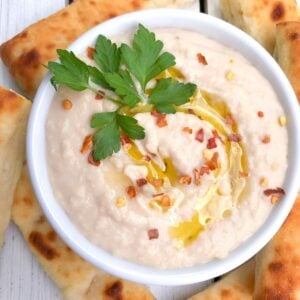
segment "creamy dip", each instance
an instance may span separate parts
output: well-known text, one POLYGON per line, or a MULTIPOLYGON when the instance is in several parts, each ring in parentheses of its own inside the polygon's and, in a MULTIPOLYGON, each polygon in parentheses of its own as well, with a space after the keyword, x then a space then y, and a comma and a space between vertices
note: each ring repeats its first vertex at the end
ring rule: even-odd
MULTIPOLYGON (((253 234, 263 223, 275 204, 264 193, 265 189, 282 187, 287 166, 287 129, 278 120, 283 114, 283 110, 271 85, 256 68, 237 52, 202 35, 193 32, 169 28, 155 30, 156 37, 164 42, 164 50, 169 51, 176 57, 176 68, 185 76, 185 81, 197 84, 205 97, 218 99, 210 103, 212 110, 217 109, 222 116, 222 105, 229 109, 239 132, 233 136, 232 151, 236 155, 230 158, 223 134, 217 131, 221 138, 214 136, 215 125, 208 120, 199 117, 196 111, 186 110, 165 116, 166 126, 157 126, 157 117, 148 112, 139 112, 134 116, 145 129, 146 139, 134 141, 134 146, 125 145, 119 152, 101 162, 99 166, 88 163, 88 152, 80 153, 84 139, 93 132, 89 125, 93 113, 115 110, 115 104, 106 100, 97 100, 91 91, 75 92, 63 87, 59 89, 51 105, 47 122, 47 149, 49 173, 55 196, 75 224, 90 241, 117 256, 146 265, 161 268, 174 268, 191 266, 225 256, 253 234), (213 153, 218 153, 218 170, 204 170, 198 182, 195 170, 212 162, 213 153), (156 186, 151 180, 149 173, 151 168, 165 176, 164 186, 156 186), (72 108, 68 110, 63 109, 62 102, 66 98, 72 102, 72 108), (207 65, 199 62, 199 52, 206 58, 207 65), (132 195, 129 187, 133 188, 136 195, 132 195), (235 142, 236 135, 242 138, 235 142), (236 178, 232 178, 234 171, 236 178), (209 145, 212 140, 214 145, 209 145)), ((130 41, 130 35, 112 39, 117 43, 130 41)), ((82 59, 93 64, 87 56, 83 54, 82 59)), ((227 127, 233 120, 224 118, 227 127)))

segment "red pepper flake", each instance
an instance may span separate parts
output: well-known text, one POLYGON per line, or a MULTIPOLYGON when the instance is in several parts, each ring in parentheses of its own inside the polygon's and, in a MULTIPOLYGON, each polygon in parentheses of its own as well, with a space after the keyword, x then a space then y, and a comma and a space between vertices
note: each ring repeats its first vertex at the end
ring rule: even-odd
POLYGON ((134 186, 128 186, 126 189, 126 193, 128 194, 129 198, 135 198, 136 196, 136 190, 134 186))
POLYGON ((222 138, 219 134, 217 130, 215 129, 212 130, 213 137, 216 137, 214 138, 219 139, 222 144, 224 144, 224 142, 222 138))
POLYGON ((206 165, 201 167, 199 172, 200 176, 202 176, 206 174, 209 174, 210 170, 209 166, 206 165))
POLYGON ((95 99, 97 100, 101 100, 105 97, 103 96, 104 94, 105 96, 105 92, 101 90, 98 91, 98 92, 103 94, 103 95, 98 94, 96 94, 95 99))
POLYGON ((258 117, 263 118, 264 116, 264 112, 262 111, 258 111, 257 113, 258 117))
POLYGON ((266 144, 270 143, 271 139, 270 135, 266 135, 262 138, 262 142, 265 144, 266 144))
POLYGON ((164 182, 164 179, 160 178, 156 179, 149 179, 150 184, 152 184, 155 188, 159 188, 163 186, 164 182))
POLYGON ((145 155, 143 158, 144 161, 149 162, 151 161, 151 157, 149 155, 145 155))
POLYGON ((204 140, 204 129, 202 128, 198 130, 195 135, 195 140, 199 141, 201 144, 204 140))
POLYGON ((155 117, 158 117, 162 114, 160 113, 155 110, 153 110, 152 112, 151 110, 151 115, 155 117))
POLYGON ((227 114, 225 117, 225 123, 231 126, 235 125, 236 122, 232 115, 233 114, 227 114))
POLYGON ((151 196, 155 198, 156 197, 158 197, 164 195, 164 193, 156 193, 158 194, 154 194, 151 196))
POLYGON ((240 142, 241 140, 241 136, 237 134, 232 133, 234 134, 230 134, 228 137, 228 140, 232 142, 240 142))
POLYGON ((218 167, 218 163, 219 153, 217 152, 215 152, 210 160, 206 162, 207 166, 208 166, 209 170, 212 170, 210 171, 217 169, 218 167))
POLYGON ((190 134, 192 134, 193 131, 192 128, 188 127, 183 127, 182 130, 187 133, 190 134))
POLYGON ((207 149, 212 149, 217 147, 217 145, 215 137, 211 137, 213 138, 209 138, 207 144, 207 149))
POLYGON ((158 117, 157 118, 156 125, 161 128, 167 126, 168 124, 166 119, 166 115, 164 114, 162 114, 158 117))
POLYGON ((188 111, 189 114, 191 114, 195 115, 195 113, 193 109, 189 108, 188 111))
POLYGON ((200 53, 198 53, 197 56, 198 62, 204 65, 207 65, 208 64, 206 59, 205 56, 200 53))
POLYGON ((201 185, 201 180, 200 176, 201 178, 200 172, 200 168, 196 168, 193 170, 195 181, 195 185, 201 185))
POLYGON ((145 178, 141 178, 136 180, 137 186, 141 187, 142 186, 147 184, 147 180, 145 178))
POLYGON ((192 180, 191 176, 185 175, 183 177, 182 175, 179 179, 179 181, 181 184, 190 185, 192 181, 192 180))
POLYGON ((91 148, 93 140, 93 135, 87 135, 84 140, 80 151, 81 153, 85 153, 91 148))
POLYGON ((132 143, 130 138, 126 135, 122 134, 124 135, 121 135, 120 139, 122 147, 123 146, 127 144, 131 144, 132 143))
POLYGON ((92 164, 90 165, 99 166, 101 162, 99 159, 98 161, 94 160, 93 154, 92 151, 91 151, 88 157, 88 163, 92 164))
POLYGON ((153 111, 151 111, 151 115, 157 118, 156 123, 157 126, 161 128, 162 127, 164 127, 168 125, 166 118, 166 114, 160 113, 155 110, 153 111))
POLYGON ((149 240, 156 239, 160 238, 159 237, 159 233, 158 229, 154 228, 153 229, 149 229, 148 232, 148 234, 149 240))
POLYGON ((268 189, 264 190, 264 195, 269 196, 274 194, 278 194, 285 195, 285 193, 284 189, 283 189, 279 187, 275 188, 277 189, 268 189))
POLYGON ((248 173, 246 172, 240 171, 239 174, 239 176, 243 178, 248 177, 248 173))
POLYGON ((95 48, 91 47, 88 47, 87 50, 87 57, 91 59, 94 59, 95 48))

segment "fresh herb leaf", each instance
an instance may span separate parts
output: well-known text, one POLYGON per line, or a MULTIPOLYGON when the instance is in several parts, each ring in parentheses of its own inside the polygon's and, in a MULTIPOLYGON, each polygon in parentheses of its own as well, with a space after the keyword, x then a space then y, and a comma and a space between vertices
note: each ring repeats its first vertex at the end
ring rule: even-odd
POLYGON ((115 89, 116 94, 121 97, 125 97, 122 99, 122 103, 130 107, 134 107, 139 101, 140 103, 140 97, 137 91, 133 81, 128 71, 123 70, 119 70, 119 73, 105 73, 104 75, 105 79, 111 87, 115 89))
POLYGON ((122 129, 124 133, 128 135, 131 139, 142 139, 145 137, 145 133, 144 128, 139 125, 136 119, 130 116, 127 116, 119 114, 117 116, 117 121, 119 125, 122 129))
POLYGON ((97 113, 92 116, 91 123, 91 128, 96 128, 100 129, 106 126, 110 123, 112 123, 116 121, 116 112, 104 112, 100 113, 97 113))
POLYGON ((189 98, 192 96, 196 89, 196 85, 191 83, 184 84, 174 80, 171 78, 166 78, 160 80, 154 88, 150 96, 150 103, 153 104, 158 112, 167 113, 176 113, 175 105, 181 105, 189 101, 189 98))
POLYGON ((66 50, 58 49, 57 52, 61 64, 54 62, 49 62, 47 67, 53 75, 51 79, 51 83, 56 89, 58 85, 65 85, 74 90, 79 91, 86 90, 89 86, 89 73, 88 66, 82 61, 75 56, 73 52, 69 52, 66 50))
POLYGON ((109 123, 104 127, 100 130, 94 134, 93 141, 93 158, 97 161, 102 160, 110 156, 114 153, 117 153, 120 149, 120 131, 116 122, 116 121, 109 123))
POLYGON ((103 88, 108 89, 112 89, 108 83, 106 81, 103 74, 100 70, 95 67, 91 66, 88 66, 89 73, 91 81, 100 86, 103 88))
POLYGON ((112 73, 117 72, 119 69, 121 56, 120 58, 120 51, 116 44, 111 42, 112 41, 102 35, 99 35, 97 39, 96 44, 94 56, 94 59, 96 62, 100 67, 103 72, 112 73))
POLYGON ((125 44, 121 44, 121 50, 122 58, 125 64, 129 70, 137 79, 140 83, 144 91, 147 83, 153 78, 169 67, 175 65, 175 57, 171 54, 167 52, 160 55, 163 47, 163 43, 155 38, 155 34, 146 29, 143 25, 139 24, 138 30, 133 39, 132 48, 125 44))
POLYGON ((144 128, 138 125, 137 120, 132 117, 119 114, 116 111, 112 112, 106 112, 98 113, 94 114, 91 120, 91 128, 97 128, 98 130, 94 135, 93 142, 93 158, 96 160, 102 160, 116 152, 120 151, 120 135, 122 130, 126 134, 132 139, 143 139, 145 136, 144 128))

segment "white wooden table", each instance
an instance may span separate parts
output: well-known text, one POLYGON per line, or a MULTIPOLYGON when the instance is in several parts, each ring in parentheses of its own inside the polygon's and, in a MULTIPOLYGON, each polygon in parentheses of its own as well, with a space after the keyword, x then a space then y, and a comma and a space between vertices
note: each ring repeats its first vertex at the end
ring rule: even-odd
MULTIPOLYGON (((0 251, 0 300, 55 300, 62 299, 59 291, 40 266, 29 250, 21 235, 15 225, 11 223, 6 234, 4 247, 0 251)), ((66 0, 0 0, 0 44, 12 37, 30 24, 58 10, 66 5, 66 0)), ((158 300, 180 300, 185 299, 199 291, 208 283, 201 283, 183 287, 175 287, 171 288, 167 287, 151 286, 150 288, 158 300)), ((0 61, 0 85, 21 92, 17 87, 0 61)), ((209 12, 216 15, 218 14, 217 4, 218 0, 208 0, 209 4, 209 12)), ((128 0, 119 0, 123 2, 128 0)))

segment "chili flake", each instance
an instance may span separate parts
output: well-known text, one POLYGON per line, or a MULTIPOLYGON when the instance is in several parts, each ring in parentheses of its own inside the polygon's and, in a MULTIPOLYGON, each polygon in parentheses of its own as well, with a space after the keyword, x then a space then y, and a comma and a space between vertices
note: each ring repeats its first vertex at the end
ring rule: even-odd
POLYGON ((198 62, 204 65, 207 65, 208 64, 206 59, 205 56, 200 53, 198 53, 197 56, 198 62))
POLYGON ((159 201, 162 207, 167 208, 171 207, 172 203, 172 202, 171 198, 167 195, 163 195, 160 200, 161 201, 159 201))
POLYGON ((192 134, 193 131, 192 128, 188 127, 183 127, 182 130, 187 133, 190 134, 192 134))
POLYGON ((195 185, 199 185, 197 186, 201 185, 201 181, 200 168, 195 168, 193 171, 195 179, 195 185))
POLYGON ((141 179, 137 179, 136 182, 137 186, 141 187, 142 186, 147 184, 147 180, 144 178, 139 178, 141 179))
POLYGON ((166 119, 166 115, 164 114, 160 114, 159 118, 158 116, 157 118, 156 125, 161 128, 167 126, 168 124, 166 119))
POLYGON ((181 184, 190 185, 192 181, 192 180, 191 176, 185 175, 183 177, 182 175, 179 179, 179 181, 181 184))
POLYGON ((73 105, 71 100, 67 99, 65 99, 62 101, 62 105, 64 110, 69 110, 71 109, 73 105))
POLYGON ((137 193, 136 194, 136 190, 134 186, 129 186, 126 188, 126 192, 130 199, 131 198, 135 198, 137 193))
POLYGON ((94 160, 92 151, 91 151, 88 157, 88 163, 90 163, 90 164, 95 166, 99 166, 101 162, 100 160, 98 161, 94 160))
POLYGON ((87 57, 91 59, 94 59, 94 56, 95 48, 91 47, 88 47, 87 50, 87 57))
POLYGON ((235 120, 232 115, 233 114, 227 114, 225 117, 225 123, 231 126, 233 126, 235 124, 235 120))
POLYGON ((218 163, 219 153, 217 152, 215 152, 210 160, 206 162, 207 166, 208 166, 209 170, 214 170, 218 168, 218 163))
POLYGON ((212 149, 217 147, 217 145, 215 137, 211 137, 213 138, 208 139, 207 145, 207 149, 212 149))
POLYGON ((231 133, 228 137, 228 140, 234 142, 240 142, 241 140, 241 136, 237 134, 232 133, 232 135, 231 133))
POLYGON ((258 111, 257 113, 258 117, 263 118, 264 116, 264 112, 262 111, 258 111))
POLYGON ((195 135, 195 140, 199 141, 201 144, 204 140, 204 129, 202 128, 198 130, 195 135))
POLYGON ((271 139, 270 135, 266 135, 262 138, 262 142, 265 144, 266 144, 270 143, 271 139))
POLYGON ((158 229, 154 228, 153 229, 149 229, 148 232, 148 234, 149 240, 156 239, 160 238, 159 237, 159 233, 158 229))
POLYGON ((92 146, 93 139, 93 135, 87 135, 84 140, 80 151, 82 153, 86 153, 92 146))
POLYGON ((282 188, 278 187, 275 189, 267 189, 264 191, 264 195, 269 196, 274 194, 278 194, 285 195, 285 191, 282 188))
POLYGON ((95 99, 98 100, 102 100, 104 98, 105 92, 101 90, 97 91, 101 94, 96 94, 95 99))
POLYGON ((164 183, 164 179, 152 179, 148 181, 153 185, 153 186, 157 188, 162 187, 164 183))
POLYGON ((217 130, 215 129, 213 129, 212 132, 213 136, 217 139, 219 139, 222 144, 224 144, 224 142, 222 138, 219 134, 217 130))

